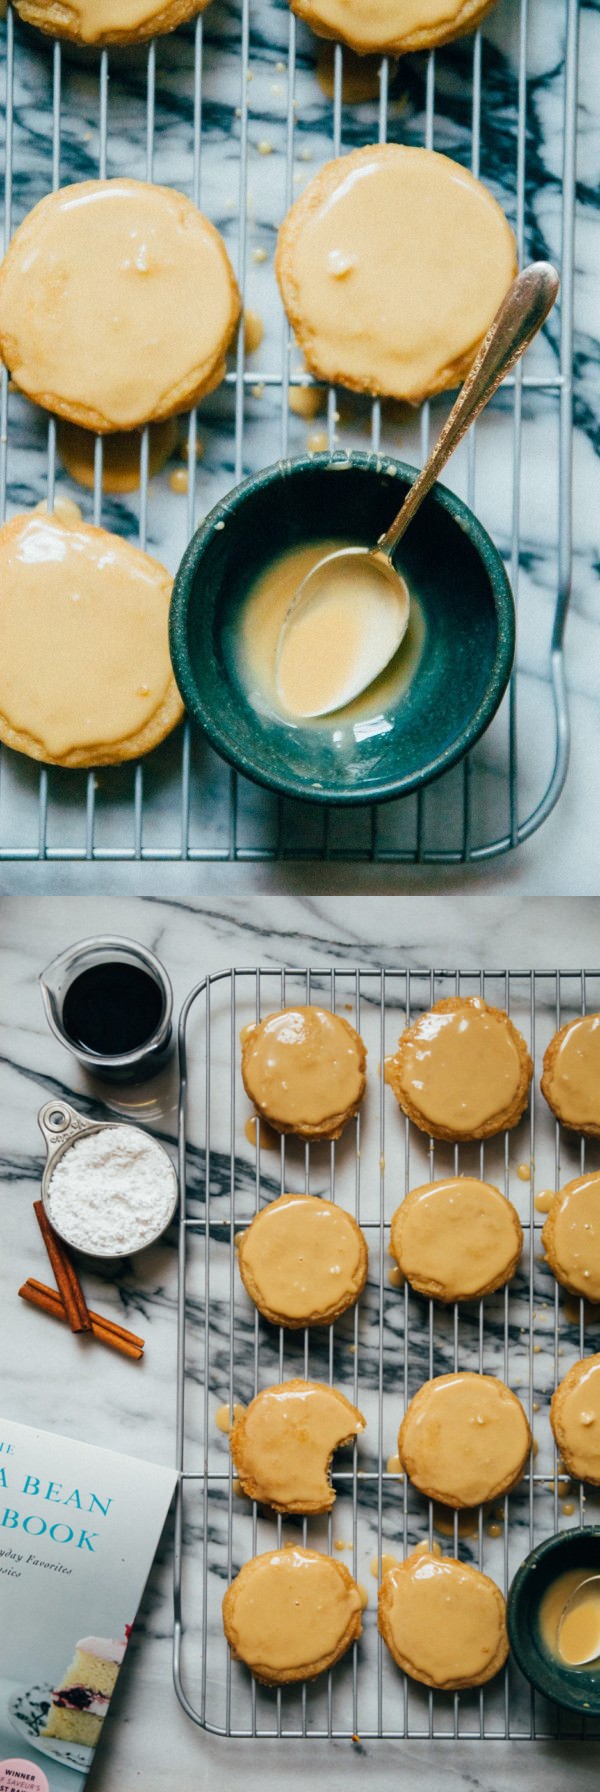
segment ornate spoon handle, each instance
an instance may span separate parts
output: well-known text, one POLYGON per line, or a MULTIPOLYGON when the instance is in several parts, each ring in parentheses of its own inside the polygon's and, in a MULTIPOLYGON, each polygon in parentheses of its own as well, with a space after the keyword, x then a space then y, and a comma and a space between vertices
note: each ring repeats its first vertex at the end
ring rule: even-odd
POLYGON ((559 276, 551 263, 537 262, 529 265, 514 280, 494 319, 440 434, 424 467, 411 487, 395 520, 378 541, 377 548, 390 558, 420 505, 473 421, 481 412, 543 324, 555 301, 559 288, 559 276))

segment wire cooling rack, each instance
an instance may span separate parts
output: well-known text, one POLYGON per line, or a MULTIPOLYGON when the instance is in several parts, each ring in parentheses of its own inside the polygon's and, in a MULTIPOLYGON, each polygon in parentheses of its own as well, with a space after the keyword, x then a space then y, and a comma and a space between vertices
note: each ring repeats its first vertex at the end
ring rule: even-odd
POLYGON ((538 1089, 543 1053, 556 1028, 580 1012, 600 1008, 600 973, 343 970, 228 970, 199 983, 184 1004, 180 1024, 180 1247, 177 1446, 180 1477, 176 1525, 174 1679, 180 1702, 194 1721, 216 1734, 238 1737, 536 1738, 597 1735, 598 1723, 560 1712, 531 1690, 512 1661, 488 1687, 452 1695, 428 1692, 399 1673, 376 1631, 376 1579, 385 1552, 400 1556, 426 1538, 490 1573, 505 1593, 521 1560, 544 1536, 600 1516, 600 1494, 569 1483, 559 1469, 549 1423, 551 1393, 573 1361, 597 1347, 597 1322, 558 1286, 543 1259, 536 1195, 597 1164, 600 1148, 558 1128, 538 1089), (434 1001, 453 994, 478 994, 509 1011, 526 1038, 536 1065, 529 1112, 513 1132, 459 1148, 428 1140, 403 1118, 379 1071, 404 1025, 434 1001), (247 1559, 284 1541, 335 1551, 369 1592, 362 1640, 332 1672, 301 1688, 266 1690, 229 1656, 222 1632, 221 1605, 226 1585, 247 1559), (535 1440, 532 1461, 519 1487, 470 1522, 429 1502, 388 1467, 406 1404, 426 1378, 458 1368, 496 1374, 517 1392, 527 1411, 535 1440), (368 1049, 368 1088, 361 1112, 336 1144, 305 1145, 283 1137, 276 1151, 252 1148, 245 1133, 249 1109, 241 1081, 239 1035, 242 1026, 284 1005, 312 1001, 335 1009, 359 1027, 368 1049), (226 1438, 215 1424, 218 1409, 248 1402, 260 1388, 299 1375, 334 1383, 366 1414, 367 1430, 356 1446, 334 1457, 335 1506, 331 1516, 302 1521, 276 1518, 237 1495, 226 1438), (369 1277, 359 1305, 330 1328, 287 1334, 261 1320, 243 1289, 236 1262, 235 1238, 264 1203, 287 1191, 306 1191, 337 1200, 357 1217, 369 1242, 369 1277), (408 1189, 457 1171, 486 1178, 511 1195, 526 1236, 522 1260, 511 1286, 481 1300, 448 1309, 390 1284, 389 1222, 408 1189))
MULTIPOLYGON (((270 797, 228 770, 187 726, 142 764, 89 774, 41 769, 5 751, 0 780, 0 857, 5 859, 192 860, 303 858, 364 859, 398 862, 460 862, 496 856, 534 832, 557 801, 567 770, 569 728, 562 656, 571 562, 571 391, 577 0, 556 0, 561 43, 551 75, 555 138, 563 143, 549 209, 536 210, 538 124, 529 65, 528 0, 506 0, 485 31, 441 51, 380 65, 378 98, 357 107, 343 103, 344 51, 333 51, 332 96, 326 100, 315 78, 316 41, 283 5, 242 0, 239 19, 217 3, 191 27, 138 50, 82 57, 20 27, 9 4, 3 41, 5 116, 5 239, 42 194, 70 179, 125 174, 178 185, 210 213, 227 238, 246 300, 257 295, 269 325, 262 350, 247 361, 242 334, 224 388, 185 422, 188 504, 170 494, 167 477, 149 479, 149 432, 141 435, 139 500, 112 500, 103 489, 103 440, 96 440, 94 490, 89 500, 65 477, 57 450, 56 426, 11 392, 4 372, 0 408, 0 517, 40 498, 74 495, 89 516, 159 552, 173 570, 197 521, 241 474, 306 447, 306 425, 288 412, 289 387, 310 383, 291 347, 275 286, 272 259, 277 224, 309 174, 332 154, 385 138, 436 147, 462 159, 493 187, 516 227, 520 259, 550 250, 563 275, 560 308, 545 340, 537 344, 453 464, 449 479, 479 511, 505 554, 519 610, 517 669, 498 717, 470 759, 425 793, 350 816, 270 797), (551 545, 550 586, 530 575, 539 541, 551 545), (556 489, 549 489, 548 464, 557 468, 556 489), (196 463, 201 431, 206 459, 196 463)), ((328 392, 326 426, 328 444, 373 446, 420 464, 448 408, 444 399, 414 415, 328 392)))

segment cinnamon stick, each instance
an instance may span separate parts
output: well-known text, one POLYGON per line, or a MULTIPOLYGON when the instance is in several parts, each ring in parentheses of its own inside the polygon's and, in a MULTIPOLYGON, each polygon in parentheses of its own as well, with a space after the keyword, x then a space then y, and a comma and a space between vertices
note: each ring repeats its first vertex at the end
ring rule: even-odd
POLYGON ((65 1310, 66 1317, 72 1331, 76 1333, 92 1330, 91 1319, 77 1272, 66 1247, 55 1233, 47 1216, 42 1201, 34 1201, 34 1209, 57 1284, 58 1292, 65 1310))
MULTIPOLYGON (((90 1331, 97 1340, 115 1349, 122 1355, 137 1360, 142 1356, 144 1348, 144 1340, 107 1318, 89 1309, 90 1331)), ((19 1296, 38 1309, 67 1324, 67 1316, 64 1304, 60 1295, 57 1291, 33 1278, 29 1278, 19 1290, 19 1296)))

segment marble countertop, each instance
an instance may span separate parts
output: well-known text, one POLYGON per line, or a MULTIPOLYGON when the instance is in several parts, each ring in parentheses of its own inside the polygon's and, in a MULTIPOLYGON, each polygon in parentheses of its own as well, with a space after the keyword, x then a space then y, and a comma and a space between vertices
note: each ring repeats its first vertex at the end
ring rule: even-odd
MULTIPOLYGON (((195 194, 226 239, 249 305, 264 322, 264 342, 247 360, 245 386, 230 367, 229 382, 202 404, 197 425, 203 451, 186 497, 170 487, 170 468, 150 480, 147 505, 132 497, 104 496, 99 505, 70 478, 57 452, 56 494, 78 500, 86 516, 144 543, 174 570, 192 527, 236 479, 286 452, 299 453, 324 425, 287 414, 278 387, 288 362, 295 378, 302 362, 288 344, 273 268, 276 230, 286 207, 330 154, 378 138, 377 85, 361 104, 343 104, 338 131, 332 101, 320 82, 318 43, 304 25, 292 26, 286 0, 251 0, 247 60, 241 64, 239 6, 216 0, 203 17, 202 132, 199 138, 192 26, 160 41, 149 70, 146 50, 110 55, 105 114, 96 57, 63 52, 60 97, 52 110, 53 68, 51 44, 15 23, 13 228, 53 182, 53 117, 61 126, 54 143, 61 183, 105 172, 169 182, 195 194), (289 118, 288 57, 294 48, 295 102, 289 118), (293 121, 293 158, 286 173, 286 146, 293 121)), ((423 143, 475 164, 517 228, 521 256, 548 255, 562 263, 561 179, 565 32, 569 0, 547 0, 543 7, 503 0, 484 23, 481 58, 482 113, 473 112, 473 38, 436 52, 435 66, 416 56, 391 66, 387 130, 392 141, 423 143), (525 49, 526 129, 518 130, 519 57, 525 49)), ((377 872, 396 887, 436 888, 506 877, 518 889, 592 892, 600 886, 600 839, 589 821, 599 803, 597 603, 597 309, 598 227, 593 205, 598 156, 596 103, 597 25, 592 5, 582 4, 580 19, 579 126, 577 150, 573 594, 566 641, 573 742, 570 774, 558 808, 542 830, 509 859, 456 872, 407 866, 377 872)), ((549 653, 557 584, 559 401, 557 390, 532 391, 524 390, 521 427, 522 473, 516 480, 512 397, 506 390, 478 425, 476 454, 462 447, 447 471, 447 482, 471 501, 507 559, 518 597, 519 671, 516 710, 520 756, 519 817, 523 819, 540 799, 550 776, 554 749, 549 653), (520 513, 521 553, 511 560, 511 534, 520 513)), ((337 391, 336 443, 364 447, 379 434, 383 451, 417 463, 446 412, 445 398, 419 414, 384 403, 373 437, 369 405, 337 391)), ((49 433, 47 417, 13 392, 8 394, 7 513, 47 498, 49 433)), ((190 843, 210 851, 227 851, 230 774, 198 739, 192 753, 190 843)), ((176 739, 144 764, 144 848, 179 851, 181 750, 176 739)), ((507 704, 473 758, 473 840, 487 840, 506 830, 507 704)), ((0 846, 38 850, 39 771, 6 753, 0 800, 0 846)), ((95 845, 107 857, 130 850, 135 828, 133 775, 126 768, 98 774, 87 794, 95 806, 95 845)), ((46 840, 50 853, 79 853, 86 836, 86 777, 73 772, 49 775, 46 840)), ((238 794, 237 839, 241 851, 269 849, 277 820, 273 800, 242 782, 238 794)), ((426 797, 426 844, 455 844, 461 833, 462 775, 459 771, 426 797)), ((526 358, 526 376, 555 381, 559 370, 559 312, 526 358)), ((380 846, 412 838, 416 807, 411 797, 400 821, 393 808, 380 811, 380 846)), ((87 868, 59 859, 43 867, 43 888, 86 886, 87 868)), ((200 889, 211 867, 186 868, 182 887, 176 865, 151 871, 150 887, 200 889)), ((365 815, 334 824, 330 846, 370 848, 365 815)), ((318 817, 287 813, 286 846, 318 840, 318 817)), ((102 876, 121 892, 136 888, 137 868, 107 862, 102 876)), ((31 866, 4 866, 5 888, 30 887, 31 866)))
MULTIPOLYGON (((81 1104, 101 1097, 46 1028, 37 981, 39 970, 66 944, 106 928, 147 941, 161 956, 173 978, 176 1011, 186 993, 205 973, 233 965, 348 965, 428 967, 594 967, 598 958, 599 903, 481 899, 377 899, 330 899, 253 896, 247 893, 213 906, 134 900, 77 899, 67 909, 59 898, 4 900, 0 906, 0 1027, 2 1228, 0 1362, 3 1407, 7 1415, 167 1463, 173 1460, 175 1423, 176 1247, 174 1234, 136 1263, 117 1284, 107 1275, 88 1274, 85 1285, 94 1306, 119 1316, 148 1339, 142 1367, 98 1351, 90 1365, 77 1365, 73 1338, 16 1300, 16 1289, 27 1274, 46 1275, 44 1253, 29 1211, 43 1163, 36 1111, 52 1091, 81 1104)), ((566 1777, 583 1792, 597 1774, 598 1748, 559 1744, 364 1744, 359 1752, 344 1744, 226 1744, 206 1737, 184 1717, 171 1680, 171 1530, 169 1526, 148 1584, 127 1665, 89 1783, 95 1792, 131 1791, 138 1784, 148 1792, 175 1792, 191 1783, 209 1789, 222 1774, 231 1787, 294 1786, 313 1770, 332 1788, 369 1777, 379 1787, 391 1785, 399 1771, 411 1792, 430 1786, 435 1775, 446 1776, 461 1787, 518 1788, 525 1772, 536 1788, 562 1788, 566 1777)), ((154 1091, 162 1110, 154 1118, 164 1136, 174 1138, 176 1079, 163 1079, 154 1091)))

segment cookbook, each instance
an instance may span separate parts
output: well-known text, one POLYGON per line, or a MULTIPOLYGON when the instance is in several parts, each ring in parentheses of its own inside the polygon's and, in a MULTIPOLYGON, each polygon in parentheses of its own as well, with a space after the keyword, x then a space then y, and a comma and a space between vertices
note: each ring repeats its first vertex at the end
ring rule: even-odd
POLYGON ((130 1633, 175 1488, 176 1471, 10 1421, 0 1421, 0 1792, 78 1792, 85 1782, 127 1651, 130 1633))

